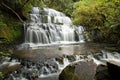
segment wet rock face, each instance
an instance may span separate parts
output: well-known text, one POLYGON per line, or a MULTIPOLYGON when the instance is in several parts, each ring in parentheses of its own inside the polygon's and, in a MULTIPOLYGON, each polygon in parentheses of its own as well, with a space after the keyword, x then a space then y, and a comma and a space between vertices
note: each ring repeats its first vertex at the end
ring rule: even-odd
MULTIPOLYGON (((15 71, 11 71, 11 73, 5 76, 4 80, 15 80, 19 79, 19 80, 23 79, 28 80, 35 80, 42 76, 42 75, 45 76, 43 75, 48 75, 53 73, 57 73, 58 67, 54 60, 55 59, 49 59, 47 60, 43 63, 39 62, 39 61, 35 63, 29 60, 25 59, 21 60, 23 59, 19 59, 20 62, 22 66, 20 67, 22 68, 20 68, 15 71)), ((8 69, 6 68, 5 68, 6 70, 8 69)))
POLYGON ((5 66, 2 70, 3 74, 7 74, 15 71, 21 67, 21 65, 19 64, 15 64, 11 66, 5 66))
POLYGON ((95 78, 95 80, 111 80, 111 78, 108 71, 108 67, 105 65, 99 65, 97 68, 95 78))
POLYGON ((110 61, 108 62, 107 63, 108 67, 108 71, 112 79, 110 80, 120 80, 120 62, 114 61, 110 61))
MULTIPOLYGON (((11 58, 9 57, 2 57, 1 61, 0 62, 0 71, 3 72, 4 75, 6 75, 15 71, 20 68, 21 68, 21 66, 20 62, 18 62, 15 60, 11 60, 11 58)), ((1 58, 1 57, 0 56, 0 58, 1 58)))
POLYGON ((73 55, 69 55, 71 56, 66 56, 69 60, 71 62, 75 61, 75 56, 73 55))
POLYGON ((69 65, 63 70, 59 76, 59 80, 93 80, 96 72, 97 65, 91 60, 83 60, 85 61, 80 61, 69 65))

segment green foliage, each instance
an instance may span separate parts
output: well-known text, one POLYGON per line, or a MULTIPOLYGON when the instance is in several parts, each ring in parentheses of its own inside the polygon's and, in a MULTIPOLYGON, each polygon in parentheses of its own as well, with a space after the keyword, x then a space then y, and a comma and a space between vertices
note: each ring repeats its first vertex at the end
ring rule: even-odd
POLYGON ((0 80, 4 77, 4 75, 1 71, 0 74, 0 80))
POLYGON ((92 1, 94 0, 84 0, 82 1, 76 2, 74 5, 75 11, 74 9, 73 16, 74 20, 73 21, 74 24, 81 25, 88 27, 94 27, 103 25, 104 19, 103 15, 101 14, 99 14, 98 10, 97 12, 97 7, 100 3, 101 2, 97 3, 96 4, 96 0, 92 1))
POLYGON ((12 54, 10 53, 0 52, 0 56, 10 56, 12 54))
MULTIPOLYGON (((16 0, 12 1, 6 0, 1 0, 2 2, 0 4, 4 3, 5 4, 8 6, 20 15, 25 16, 23 17, 28 18, 29 15, 28 14, 31 10, 31 8, 35 6, 42 7, 47 7, 55 9, 61 11, 65 13, 69 16, 71 16, 73 9, 73 3, 79 0, 16 0)), ((10 10, 9 10, 2 5, 1 7, 0 5, 0 7, 6 11, 10 12, 10 10)))
POLYGON ((91 30, 96 28, 100 29, 101 32, 105 41, 109 41, 115 43, 119 41, 120 39, 120 31, 119 33, 120 27, 120 1, 118 0, 81 0, 77 2, 75 2, 74 7, 73 15, 72 15, 74 19, 73 22, 74 24, 81 25, 85 26, 88 30, 91 30))
POLYGON ((31 3, 27 2, 29 3, 25 3, 27 4, 22 8, 22 14, 27 18, 29 18, 29 12, 31 12, 32 7, 33 7, 31 3))
POLYGON ((18 20, 14 19, 15 18, 10 15, 5 13, 1 13, 0 16, 0 36, 1 40, 0 38, 0 43, 10 43, 16 39, 20 36, 21 36, 22 32, 22 22, 21 24, 18 20))
MULTIPOLYGON (((41 7, 47 7, 55 9, 63 12, 70 16, 72 14, 73 8, 73 4, 74 0, 16 0, 12 1, 6 0, 2 0, 2 2, 9 6, 11 8, 15 11, 20 15, 22 15, 26 18, 28 18, 29 14, 30 11, 31 13, 31 8, 36 6, 41 7)), ((9 11, 8 9, 5 9, 5 7, 3 7, 4 10, 9 11)))
POLYGON ((73 0, 45 0, 43 1, 46 7, 52 8, 60 11, 65 13, 70 16, 72 14, 73 8, 73 0))

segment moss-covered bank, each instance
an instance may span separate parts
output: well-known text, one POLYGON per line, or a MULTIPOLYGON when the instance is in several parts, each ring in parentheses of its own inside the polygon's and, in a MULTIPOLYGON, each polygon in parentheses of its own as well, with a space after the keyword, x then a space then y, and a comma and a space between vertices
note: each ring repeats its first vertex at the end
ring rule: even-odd
POLYGON ((4 52, 8 51, 8 48, 12 47, 12 45, 16 43, 20 43, 20 40, 22 43, 22 39, 19 39, 22 37, 23 33, 23 29, 22 24, 18 19, 14 17, 10 14, 6 13, 2 11, 0 13, 0 53, 2 51, 6 51, 4 52))

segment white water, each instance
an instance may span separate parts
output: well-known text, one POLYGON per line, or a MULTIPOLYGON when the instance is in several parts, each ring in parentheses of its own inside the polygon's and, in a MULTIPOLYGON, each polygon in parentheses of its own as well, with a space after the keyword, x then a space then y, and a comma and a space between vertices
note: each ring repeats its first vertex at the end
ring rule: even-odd
POLYGON ((68 58, 63 58, 63 64, 62 64, 57 61, 56 62, 58 66, 58 70, 61 71, 67 66, 71 63, 69 62, 68 58))
POLYGON ((118 62, 116 63, 120 63, 120 54, 116 52, 111 53, 106 51, 102 51, 102 53, 97 54, 93 55, 88 55, 88 58, 94 59, 92 60, 98 65, 102 64, 105 65, 106 65, 106 62, 113 61, 118 62), (97 55, 98 58, 95 58, 96 55, 97 55))
POLYGON ((78 27, 74 25, 72 25, 72 23, 71 19, 64 14, 64 13, 57 11, 53 9, 45 8, 33 7, 32 13, 30 15, 30 20, 26 23, 23 25, 28 28, 26 29, 25 30, 25 42, 24 47, 26 44, 30 47, 33 47, 46 45, 61 44, 67 44, 79 42, 79 43, 81 42, 85 42, 84 35, 83 36, 84 28, 82 26, 78 26, 78 27))
MULTIPOLYGON (((24 65, 24 69, 23 70, 25 70, 25 72, 27 71, 36 73, 40 79, 48 77, 57 76, 59 75, 64 68, 70 64, 75 63, 80 61, 84 61, 84 60, 88 59, 92 60, 91 59, 98 65, 102 65, 100 64, 105 65, 106 65, 106 62, 109 61, 114 61, 118 63, 120 63, 120 54, 116 52, 111 53, 106 51, 102 51, 102 52, 94 54, 88 55, 66 55, 58 58, 54 58, 51 60, 49 60, 53 62, 52 63, 56 63, 58 65, 55 65, 59 68, 55 68, 53 64, 52 66, 50 62, 50 64, 50 65, 46 63, 49 63, 49 62, 46 61, 40 69, 36 68, 38 67, 37 65, 33 65, 29 63, 28 64, 26 62, 26 65, 24 65), (27 65, 29 64, 31 65, 28 67, 27 66, 27 65)), ((14 74, 9 75, 14 79, 12 80, 29 80, 25 78, 24 71, 23 71, 23 75, 22 72, 18 74, 20 75, 16 77, 15 75, 14 77, 14 74)), ((19 62, 19 64, 21 63, 16 60, 11 60, 13 61, 9 62, 9 58, 7 59, 6 60, 8 64, 8 62, 12 64, 9 65, 13 65, 17 63, 18 64, 19 62)), ((6 64, 6 62, 4 62, 1 66, 4 64, 6 64)), ((15 73, 16 74, 17 74, 16 70, 15 73)))

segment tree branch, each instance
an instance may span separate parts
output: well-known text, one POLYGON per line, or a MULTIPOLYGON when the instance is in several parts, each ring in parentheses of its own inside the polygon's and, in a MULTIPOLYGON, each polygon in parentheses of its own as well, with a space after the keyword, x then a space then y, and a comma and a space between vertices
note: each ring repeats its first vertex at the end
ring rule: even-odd
POLYGON ((19 19, 22 23, 24 22, 21 17, 20 17, 18 13, 17 13, 11 8, 2 2, 2 5, 12 11, 19 19))

